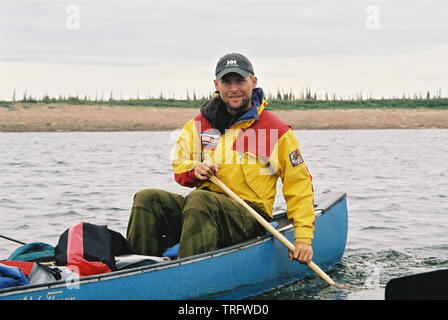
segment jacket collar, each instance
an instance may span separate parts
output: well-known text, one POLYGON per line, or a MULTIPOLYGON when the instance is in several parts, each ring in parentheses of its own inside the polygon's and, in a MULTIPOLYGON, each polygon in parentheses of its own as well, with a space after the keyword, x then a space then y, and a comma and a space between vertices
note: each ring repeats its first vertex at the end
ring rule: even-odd
POLYGON ((252 100, 252 107, 243 114, 237 117, 234 117, 226 111, 226 106, 219 96, 219 92, 216 92, 214 98, 206 102, 201 108, 201 114, 210 124, 214 128, 219 130, 224 135, 225 130, 231 128, 248 128, 254 121, 258 120, 261 113, 264 109, 267 103, 264 99, 264 94, 262 88, 256 88, 252 90, 251 102, 252 100))
POLYGON ((252 96, 251 98, 252 102, 252 106, 247 112, 242 115, 237 119, 235 121, 232 125, 232 126, 239 123, 248 121, 249 122, 250 122, 248 126, 247 127, 251 125, 253 120, 254 121, 259 120, 259 116, 264 109, 267 104, 267 103, 264 99, 264 94, 262 89, 260 88, 255 88, 252 92, 252 96))

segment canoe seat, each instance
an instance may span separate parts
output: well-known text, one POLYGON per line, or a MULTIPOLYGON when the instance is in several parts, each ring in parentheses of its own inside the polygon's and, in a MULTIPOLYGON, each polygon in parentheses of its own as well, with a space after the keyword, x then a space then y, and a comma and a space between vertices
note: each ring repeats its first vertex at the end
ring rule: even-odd
MULTIPOLYGON (((178 255, 179 243, 169 248, 164 252, 162 256, 165 257, 171 258, 172 259, 177 257, 178 255)), ((277 221, 273 221, 269 223, 275 228, 279 227, 278 226, 278 222, 277 221)), ((270 232, 266 232, 267 235, 270 235, 270 232)), ((219 247, 216 248, 219 249, 219 247)))

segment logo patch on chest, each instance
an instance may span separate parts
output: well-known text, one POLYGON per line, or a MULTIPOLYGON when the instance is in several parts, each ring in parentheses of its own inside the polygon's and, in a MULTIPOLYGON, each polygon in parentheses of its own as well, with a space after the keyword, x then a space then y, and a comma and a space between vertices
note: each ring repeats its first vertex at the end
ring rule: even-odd
POLYGON ((202 147, 215 148, 218 143, 221 136, 222 135, 214 133, 208 132, 201 132, 201 141, 202 147))
POLYGON ((295 167, 299 165, 303 162, 303 159, 299 151, 299 149, 297 149, 295 150, 289 154, 289 157, 292 167, 295 167))

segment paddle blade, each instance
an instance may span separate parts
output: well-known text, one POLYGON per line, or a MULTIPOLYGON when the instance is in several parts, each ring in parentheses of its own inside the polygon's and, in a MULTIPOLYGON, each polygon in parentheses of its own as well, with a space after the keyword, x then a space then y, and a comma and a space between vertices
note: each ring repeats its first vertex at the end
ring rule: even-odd
POLYGON ((386 285, 385 294, 385 300, 423 300, 448 299, 448 270, 439 270, 430 272, 407 276, 390 280, 386 285))

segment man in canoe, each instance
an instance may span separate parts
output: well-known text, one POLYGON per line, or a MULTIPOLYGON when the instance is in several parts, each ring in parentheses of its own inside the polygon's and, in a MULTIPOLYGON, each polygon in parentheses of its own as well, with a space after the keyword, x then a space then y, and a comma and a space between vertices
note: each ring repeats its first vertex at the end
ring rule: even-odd
POLYGON ((187 197, 157 189, 144 189, 135 194, 127 231, 127 238, 137 253, 144 255, 161 256, 165 250, 176 243, 180 243, 177 257, 181 258, 214 250, 218 247, 229 246, 265 234, 266 230, 241 204, 228 197, 221 189, 209 180, 213 174, 218 178, 266 220, 272 220, 273 206, 279 177, 283 185, 283 193, 287 206, 287 215, 293 222, 295 233, 294 252, 289 252, 290 261, 295 259, 302 263, 310 262, 313 255, 311 244, 314 232, 314 200, 312 178, 306 166, 297 140, 291 128, 266 109, 267 104, 262 89, 257 87, 257 82, 251 62, 242 54, 232 53, 221 57, 216 66, 214 83, 216 90, 215 96, 204 104, 196 117, 184 125, 177 141, 172 163, 175 179, 180 185, 195 188, 187 197))

